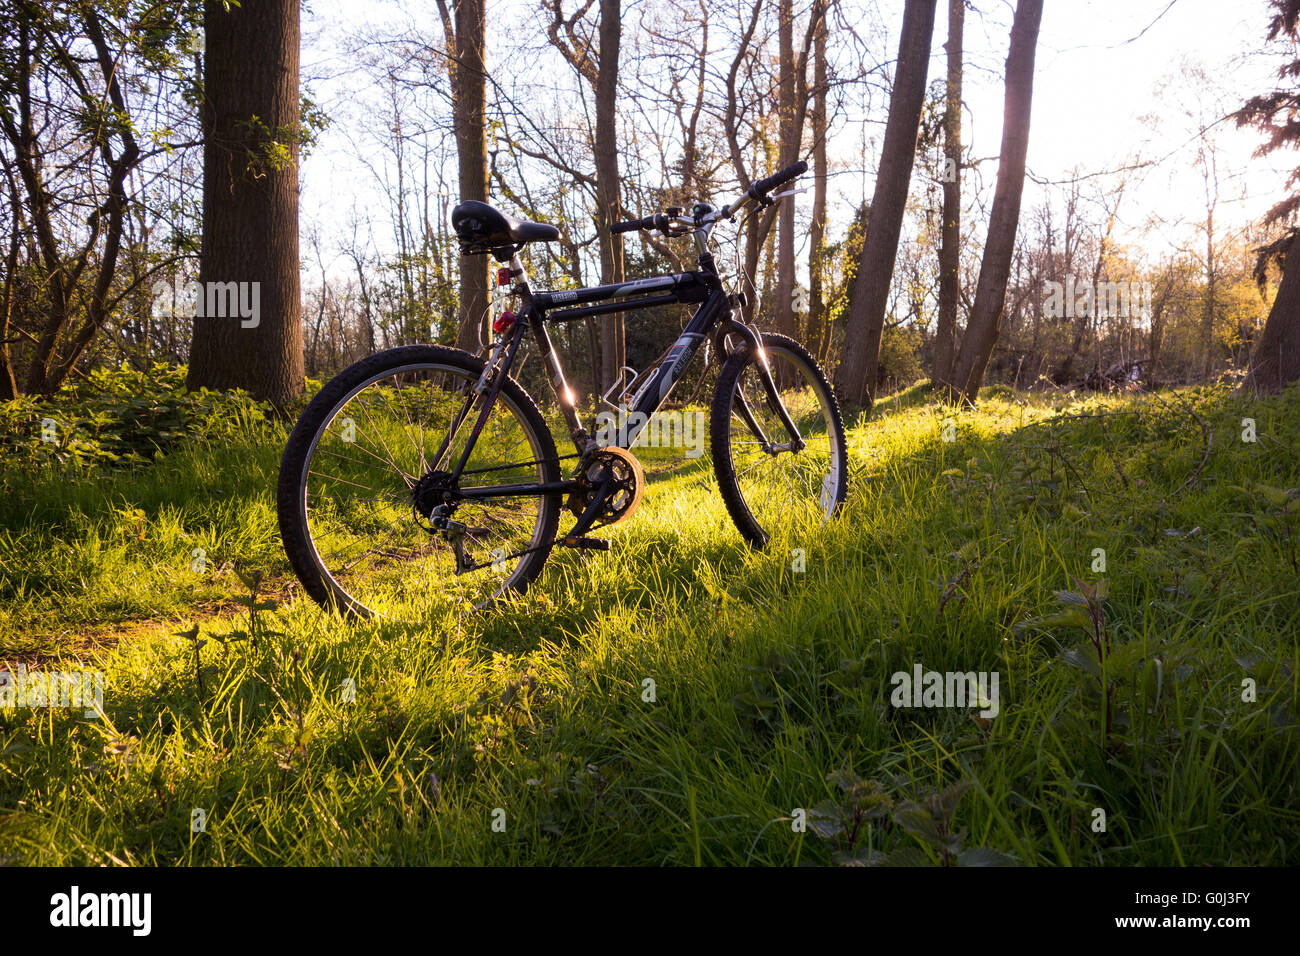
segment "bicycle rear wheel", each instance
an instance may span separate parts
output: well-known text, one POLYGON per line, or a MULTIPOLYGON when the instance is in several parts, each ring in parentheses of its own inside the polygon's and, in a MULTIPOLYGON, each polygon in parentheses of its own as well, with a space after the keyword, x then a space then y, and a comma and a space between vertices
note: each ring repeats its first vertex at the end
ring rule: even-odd
POLYGON ((307 407, 289 438, 280 469, 277 500, 280 529, 285 549, 305 591, 315 600, 357 616, 426 616, 440 608, 481 607, 509 590, 522 592, 547 561, 558 523, 560 495, 534 493, 474 499, 459 497, 458 490, 557 481, 561 476, 553 439, 534 402, 516 381, 508 377, 457 482, 449 478, 468 443, 483 400, 473 389, 483 371, 484 361, 461 351, 435 345, 394 348, 357 362, 330 381, 307 407), (458 531, 451 535, 431 525, 432 507, 450 501, 446 512, 458 531))
POLYGON ((713 463, 723 501, 740 533, 754 548, 763 549, 774 536, 796 541, 834 517, 847 497, 847 456, 844 429, 839 406, 821 368, 803 346, 782 334, 763 333, 762 348, 781 400, 805 445, 801 450, 792 449, 792 439, 761 381, 756 351, 746 345, 728 357, 719 375, 711 411, 710 436, 713 463))

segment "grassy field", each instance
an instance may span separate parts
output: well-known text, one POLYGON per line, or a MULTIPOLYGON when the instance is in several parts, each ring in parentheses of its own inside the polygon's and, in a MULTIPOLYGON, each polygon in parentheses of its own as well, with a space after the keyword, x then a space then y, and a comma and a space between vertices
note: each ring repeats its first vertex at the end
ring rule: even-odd
POLYGON ((1297 698, 1300 574, 1300 391, 1255 402, 1212 388, 1142 397, 1078 398, 987 390, 977 411, 948 412, 917 387, 885 401, 850 429, 851 496, 844 516, 805 543, 802 554, 749 552, 726 516, 705 459, 647 455, 651 483, 637 516, 613 529, 610 553, 559 551, 527 597, 461 620, 348 624, 298 596, 279 545, 271 487, 286 433, 257 414, 222 415, 221 425, 170 435, 167 455, 112 464, 7 456, 0 475, 0 670, 105 672, 104 718, 48 707, 0 710, 0 864, 939 864, 1104 865, 1293 864, 1300 862, 1300 756, 1297 698), (997 673, 999 706, 895 707, 893 674, 923 671, 997 673))

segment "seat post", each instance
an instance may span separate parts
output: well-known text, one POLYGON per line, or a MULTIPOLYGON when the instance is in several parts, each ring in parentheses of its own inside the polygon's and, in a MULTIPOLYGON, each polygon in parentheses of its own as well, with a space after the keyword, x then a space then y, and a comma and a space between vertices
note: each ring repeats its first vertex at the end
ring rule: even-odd
POLYGON ((527 271, 516 249, 511 255, 509 263, 511 275, 517 277, 516 282, 526 305, 531 302, 531 290, 527 271))

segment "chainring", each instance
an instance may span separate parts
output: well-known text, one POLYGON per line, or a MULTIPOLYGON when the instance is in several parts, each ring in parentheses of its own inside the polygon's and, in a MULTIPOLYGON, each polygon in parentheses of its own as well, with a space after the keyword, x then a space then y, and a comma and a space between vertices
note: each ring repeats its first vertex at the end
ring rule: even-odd
POLYGON ((610 445, 594 452, 577 477, 581 484, 568 496, 567 507, 579 518, 596 497, 601 483, 609 473, 614 487, 596 518, 593 526, 607 526, 626 519, 635 512, 641 500, 645 484, 644 473, 640 462, 629 450, 610 445))

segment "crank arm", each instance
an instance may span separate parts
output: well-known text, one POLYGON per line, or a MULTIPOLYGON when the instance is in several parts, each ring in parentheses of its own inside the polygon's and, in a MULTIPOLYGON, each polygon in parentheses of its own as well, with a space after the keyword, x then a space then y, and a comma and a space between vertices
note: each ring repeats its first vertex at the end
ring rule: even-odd
POLYGON ((574 539, 580 538, 586 531, 590 529, 599 515, 609 494, 612 480, 607 477, 601 481, 597 488, 597 492, 566 537, 574 539))

